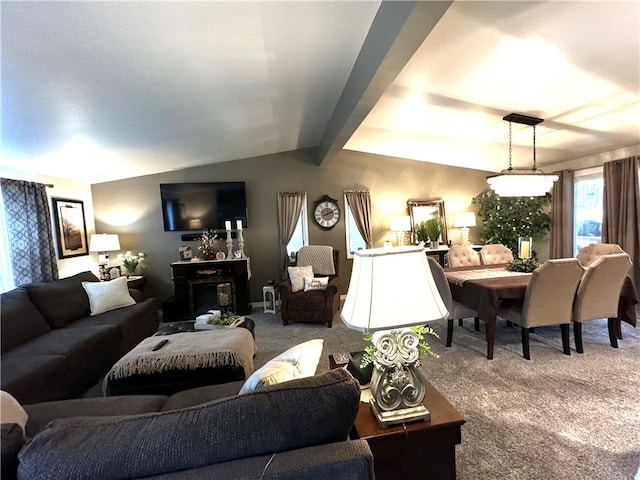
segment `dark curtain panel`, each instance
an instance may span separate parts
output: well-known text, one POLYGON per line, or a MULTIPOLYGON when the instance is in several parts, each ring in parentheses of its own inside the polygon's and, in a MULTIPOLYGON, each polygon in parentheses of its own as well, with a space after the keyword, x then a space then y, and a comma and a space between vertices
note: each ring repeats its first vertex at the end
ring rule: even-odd
POLYGON ((570 170, 555 172, 560 178, 553 184, 551 212, 552 224, 550 235, 550 253, 549 258, 553 259, 562 258, 569 258, 574 256, 573 231, 573 222, 574 210, 573 203, 574 181, 574 172, 570 170))
POLYGON ((51 218, 45 184, 1 178, 2 199, 4 203, 8 234, 11 251, 11 263, 13 270, 14 282, 16 286, 31 282, 46 281, 51 281, 58 278, 58 271, 51 222, 51 218))
POLYGON ((630 158, 604 163, 603 215, 602 238, 602 243, 616 243, 629 254, 633 263, 633 277, 636 288, 640 288, 640 193, 638 174, 639 156, 630 158))
POLYGON ((278 211, 280 251, 281 279, 288 279, 288 257, 287 246, 294 232, 306 198, 306 192, 279 192, 277 201, 278 211))
POLYGON ((371 206, 370 191, 346 191, 345 196, 359 232, 366 243, 368 248, 372 248, 372 237, 370 221, 371 206))

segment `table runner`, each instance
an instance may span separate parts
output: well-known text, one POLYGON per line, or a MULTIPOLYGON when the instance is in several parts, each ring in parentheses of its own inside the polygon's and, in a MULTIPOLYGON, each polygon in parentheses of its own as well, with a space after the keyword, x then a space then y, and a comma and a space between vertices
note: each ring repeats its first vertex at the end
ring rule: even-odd
POLYGON ((507 270, 503 267, 496 268, 488 268, 458 271, 446 271, 445 274, 449 282, 463 287, 464 282, 468 280, 474 280, 490 278, 506 277, 515 276, 530 275, 530 273, 511 271, 507 270))

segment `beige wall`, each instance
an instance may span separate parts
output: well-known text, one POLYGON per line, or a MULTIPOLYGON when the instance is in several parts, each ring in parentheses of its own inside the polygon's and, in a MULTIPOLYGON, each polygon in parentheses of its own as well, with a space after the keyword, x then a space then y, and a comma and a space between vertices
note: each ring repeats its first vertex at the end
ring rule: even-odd
MULTIPOLYGON (((374 246, 381 246, 384 240, 395 240, 395 235, 388 230, 391 215, 405 214, 407 199, 444 198, 449 225, 453 225, 453 217, 456 212, 473 210, 470 204, 472 198, 487 188, 486 172, 348 151, 343 151, 335 160, 317 167, 300 152, 290 152, 94 185, 92 191, 97 233, 119 233, 123 250, 143 251, 148 254, 148 293, 164 299, 173 294, 170 263, 178 259, 178 247, 188 243, 181 241, 181 233, 163 231, 159 183, 211 181, 246 181, 249 228, 244 232, 245 251, 251 258, 252 278, 250 284, 252 301, 262 301, 261 288, 269 275, 277 278, 279 261, 276 196, 278 191, 307 191, 310 209, 315 200, 326 194, 339 200, 343 209, 343 191, 348 189, 369 188, 372 196, 372 221, 374 246)), ((342 293, 346 293, 352 263, 345 255, 345 230, 343 217, 334 229, 325 232, 310 222, 309 239, 311 244, 328 244, 341 251, 342 293)), ((471 238, 477 242, 479 235, 477 228, 471 230, 471 238)))

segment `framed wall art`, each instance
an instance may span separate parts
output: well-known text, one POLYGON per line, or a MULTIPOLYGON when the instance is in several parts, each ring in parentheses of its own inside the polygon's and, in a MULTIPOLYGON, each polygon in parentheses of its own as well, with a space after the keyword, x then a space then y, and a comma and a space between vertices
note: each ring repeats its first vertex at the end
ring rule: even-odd
POLYGON ((54 219, 56 231, 58 251, 58 257, 61 259, 74 257, 88 255, 89 251, 87 243, 87 239, 85 218, 83 201, 77 200, 58 198, 52 198, 54 219))

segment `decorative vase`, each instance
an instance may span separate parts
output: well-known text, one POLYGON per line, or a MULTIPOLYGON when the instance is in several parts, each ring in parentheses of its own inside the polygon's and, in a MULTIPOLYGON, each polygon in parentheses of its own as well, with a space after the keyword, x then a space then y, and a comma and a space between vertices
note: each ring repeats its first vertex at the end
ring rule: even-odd
POLYGON ((430 248, 433 249, 438 249, 439 247, 439 242, 437 241, 430 241, 430 248))

